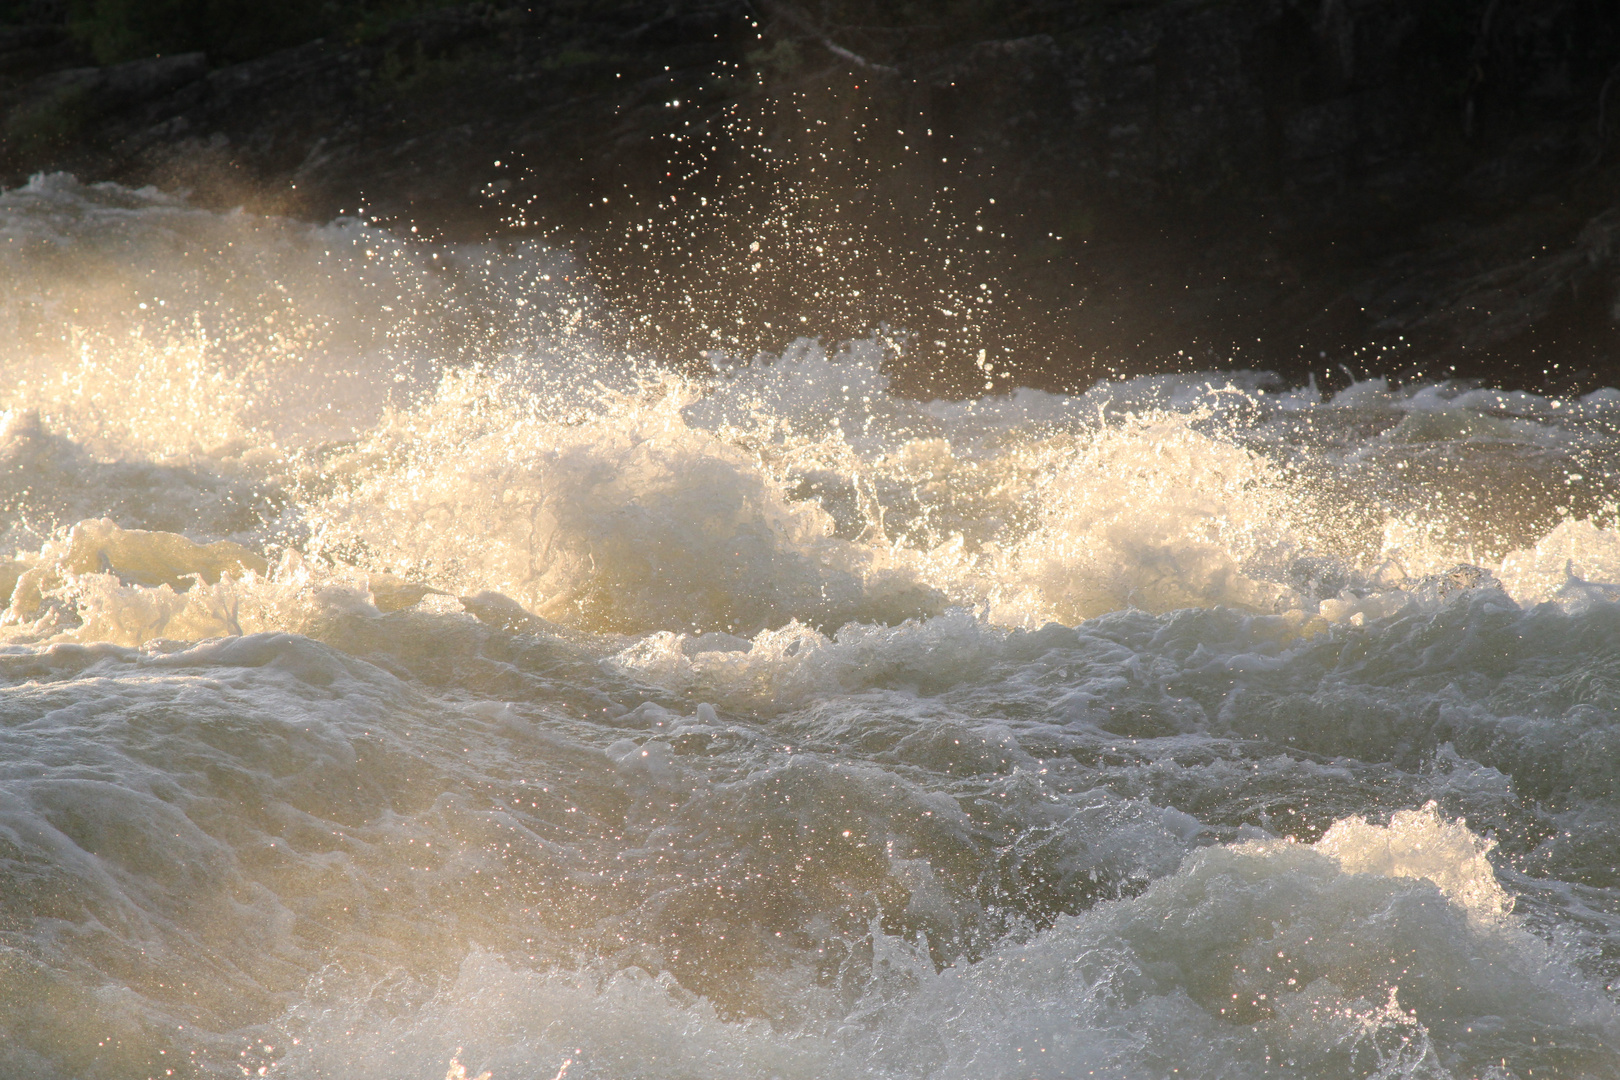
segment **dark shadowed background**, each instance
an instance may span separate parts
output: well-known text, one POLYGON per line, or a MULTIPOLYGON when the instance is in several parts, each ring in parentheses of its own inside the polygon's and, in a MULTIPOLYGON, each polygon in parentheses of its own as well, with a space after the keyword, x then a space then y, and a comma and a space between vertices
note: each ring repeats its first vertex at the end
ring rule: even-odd
POLYGON ((15 185, 42 169, 190 192, 196 202, 319 219, 357 212, 447 240, 540 238, 572 248, 614 305, 610 331, 628 347, 689 363, 711 348, 746 353, 808 334, 839 340, 885 326, 910 337, 897 378, 912 394, 965 393, 990 385, 1084 386, 1104 375, 1241 366, 1339 385, 1353 377, 1462 378, 1569 393, 1620 381, 1620 5, 1611 0, 573 0, 463 4, 413 0, 0 0, 0 184, 15 185))

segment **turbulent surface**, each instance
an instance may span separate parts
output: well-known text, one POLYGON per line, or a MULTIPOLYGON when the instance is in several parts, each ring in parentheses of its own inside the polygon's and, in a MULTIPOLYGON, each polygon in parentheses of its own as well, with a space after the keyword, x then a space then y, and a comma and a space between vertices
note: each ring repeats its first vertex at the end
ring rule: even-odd
POLYGON ((882 365, 902 338, 797 347, 686 379, 603 355, 590 333, 596 307, 567 260, 539 248, 441 248, 344 220, 322 227, 197 210, 169 197, 53 176, 0 195, 0 593, 0 1076, 545 1077, 1612 1077, 1620 1072, 1620 564, 1615 500, 1620 392, 1559 400, 1469 386, 1358 384, 1330 399, 1253 374, 1132 380, 1068 397, 1025 391, 976 401, 919 403, 889 395, 882 365))

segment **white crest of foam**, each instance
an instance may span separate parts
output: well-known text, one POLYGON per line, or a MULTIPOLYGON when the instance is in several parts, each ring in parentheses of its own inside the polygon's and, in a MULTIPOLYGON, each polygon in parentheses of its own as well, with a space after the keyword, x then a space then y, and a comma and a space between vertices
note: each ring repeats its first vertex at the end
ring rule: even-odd
MULTIPOLYGON (((199 209, 162 194, 46 176, 0 195, 0 273, 20 285, 0 299, 1 406, 12 411, 6 427, 60 441, 84 478, 95 463, 173 463, 165 482, 201 490, 262 481, 287 498, 282 520, 247 528, 225 511, 193 538, 292 543, 308 560, 472 594, 492 589, 561 624, 630 633, 780 630, 794 623, 831 635, 845 622, 894 623, 967 606, 1006 628, 1075 622, 1114 610, 1223 606, 1367 623, 1450 595, 1431 581, 1464 564, 1492 572, 1521 605, 1555 599, 1571 609, 1616 598, 1620 552, 1605 519, 1566 519, 1540 538, 1476 544, 1468 511, 1379 502, 1422 448, 1490 445, 1521 472, 1572 447, 1612 453, 1614 394, 1572 399, 1444 385, 1399 388, 1364 379, 1330 397, 1253 372, 1142 377, 1101 383, 1081 395, 1022 390, 969 402, 914 403, 892 394, 884 368, 902 340, 885 332, 832 349, 812 340, 693 379, 651 374, 603 351, 588 331, 593 298, 575 286, 566 258, 535 246, 452 249, 345 219, 323 226, 199 209)), ((135 623, 226 631, 229 618, 178 616, 180 587, 171 598, 85 589, 103 611, 146 604, 135 623)), ((85 483, 96 499, 57 499, 56 518, 6 524, 26 544, 111 511, 110 496, 85 483)))
POLYGON ((993 661, 1008 633, 970 611, 956 608, 940 616, 891 626, 851 623, 828 636, 795 621, 779 629, 761 631, 750 640, 723 634, 687 635, 664 632, 648 635, 608 659, 610 666, 683 693, 710 696, 717 702, 753 710, 787 710, 814 698, 856 691, 877 685, 948 685, 993 661))
POLYGON ((431 245, 346 217, 322 226, 251 213, 213 213, 154 190, 81 183, 66 174, 47 174, 0 195, 0 358, 0 408, 34 408, 53 426, 103 455, 181 460, 233 458, 260 449, 259 466, 289 450, 357 436, 375 424, 383 409, 429 387, 445 361, 468 349, 490 360, 587 339, 581 324, 594 299, 575 284, 568 256, 534 245, 511 245, 496 258, 486 248, 431 245))
POLYGON ((1531 548, 1511 552, 1502 561, 1498 574, 1506 591, 1523 606, 1557 600, 1573 610, 1583 608, 1595 601, 1612 601, 1620 599, 1620 530, 1603 527, 1589 520, 1565 519, 1531 548))
POLYGON ((1244 571, 1269 569, 1298 542, 1288 528, 1289 495, 1272 467, 1249 451, 1195 432, 1184 417, 1151 413, 1076 439, 1057 439, 1046 450, 1050 457, 1035 482, 1040 524, 999 560, 997 615, 1027 626, 1053 620, 1069 623, 1128 606, 1153 611, 1220 604, 1260 611, 1277 611, 1300 605, 1289 589, 1244 571))
MULTIPOLYGON (((1304 1080, 1346 1076, 1436 1080, 1505 1075, 1491 1070, 1511 1056, 1516 1075, 1608 1075, 1619 1063, 1620 1018, 1611 1004, 1514 921, 1484 855, 1489 845, 1426 806, 1379 826, 1354 818, 1337 824, 1317 845, 1255 840, 1203 850, 1136 897, 1103 903, 1020 942, 1006 942, 982 960, 937 971, 920 945, 874 931, 872 976, 849 1018, 808 1016, 798 1028, 726 1019, 668 978, 591 963, 530 970, 475 949, 437 996, 403 1017, 337 983, 316 985, 286 1023, 301 1039, 277 1066, 288 1077, 394 1075, 402 1068, 430 1074, 452 1058, 495 1075, 549 1075, 571 1060, 587 1073, 651 1079, 695 1075, 805 1077, 860 1075, 891 1080, 1100 1075, 1131 1078, 1262 1075, 1268 1068, 1304 1080)), ((792 970, 775 973, 783 993, 814 999, 815 991, 792 970)))
POLYGON ((1396 811, 1387 826, 1374 826, 1358 815, 1335 823, 1314 846, 1334 858, 1346 872, 1421 879, 1433 882, 1448 899, 1466 909, 1472 917, 1485 921, 1498 920, 1512 910, 1513 901, 1497 880, 1487 857, 1495 842, 1472 834, 1464 822, 1443 820, 1433 800, 1420 809, 1396 811))
POLYGON ((833 538, 827 517, 814 502, 788 502, 757 463, 735 447, 684 422, 680 412, 688 400, 678 380, 664 379, 631 396, 611 395, 595 413, 557 419, 505 403, 488 378, 477 372, 448 374, 432 402, 416 412, 395 414, 335 467, 353 479, 316 509, 318 551, 357 548, 380 567, 462 589, 495 588, 549 619, 595 629, 643 631, 676 625, 718 630, 782 625, 795 617, 852 618, 866 599, 863 581, 881 567, 870 552, 833 538))
MULTIPOLYGON (((311 561, 290 548, 274 566, 240 545, 224 542, 202 546, 173 533, 121 529, 108 519, 80 521, 64 539, 47 542, 36 557, 18 562, 0 583, 10 580, 9 604, 0 618, 0 641, 102 643, 136 647, 157 640, 196 641, 278 630, 306 633, 317 620, 341 614, 381 615, 369 576, 350 569, 311 561)), ((404 583, 381 580, 377 584, 389 609, 404 583)), ((404 586, 412 604, 430 590, 404 586)))

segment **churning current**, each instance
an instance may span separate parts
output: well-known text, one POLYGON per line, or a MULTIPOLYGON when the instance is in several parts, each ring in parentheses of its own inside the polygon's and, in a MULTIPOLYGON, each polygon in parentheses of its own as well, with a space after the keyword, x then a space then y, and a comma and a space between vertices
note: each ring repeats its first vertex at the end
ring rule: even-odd
POLYGON ((0 195, 0 683, 0 1077, 224 1077, 548 1080, 735 1077, 1547 1080, 1620 1076, 1620 391, 1562 399, 1467 385, 1358 383, 1331 396, 1254 373, 1138 378, 1066 396, 1028 390, 952 403, 891 396, 883 371, 907 343, 900 331, 749 358, 717 356, 696 376, 605 355, 600 307, 568 258, 535 244, 437 245, 346 218, 323 226, 199 209, 163 194, 47 176, 0 195))

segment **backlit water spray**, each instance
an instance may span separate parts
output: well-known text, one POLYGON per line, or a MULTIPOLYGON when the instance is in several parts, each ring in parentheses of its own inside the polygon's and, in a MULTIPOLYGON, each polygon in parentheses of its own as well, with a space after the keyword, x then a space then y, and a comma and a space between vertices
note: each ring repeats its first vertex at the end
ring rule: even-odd
POLYGON ((672 368, 613 354, 601 331, 612 319, 570 259, 536 244, 446 246, 344 219, 322 226, 202 210, 167 196, 49 176, 0 197, 0 1076, 605 1077, 1610 1077, 1620 1073, 1620 787, 1620 541, 1615 500, 1620 391, 1561 399, 1468 386, 1359 383, 1331 397, 1251 372, 1109 381, 1070 396, 1029 390, 923 402, 890 391, 909 339, 897 330, 672 368))

